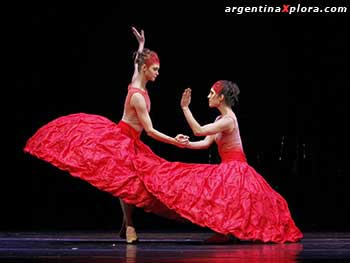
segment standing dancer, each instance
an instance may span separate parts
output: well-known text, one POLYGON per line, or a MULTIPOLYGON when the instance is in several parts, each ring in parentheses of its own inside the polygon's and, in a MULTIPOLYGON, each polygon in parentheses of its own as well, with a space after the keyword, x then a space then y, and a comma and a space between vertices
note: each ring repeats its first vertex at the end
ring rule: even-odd
POLYGON ((161 203, 147 190, 138 176, 133 163, 137 158, 147 166, 147 156, 153 155, 158 158, 140 139, 141 133, 144 129, 147 135, 159 141, 183 147, 188 141, 185 135, 178 139, 165 135, 154 128, 149 113, 151 107, 146 85, 150 81, 155 81, 159 73, 160 64, 158 56, 154 51, 144 48, 145 39, 143 30, 139 33, 136 29, 131 28, 138 41, 139 47, 134 60, 135 68, 125 101, 123 116, 118 125, 102 116, 82 113, 73 114, 57 118, 39 129, 27 142, 24 151, 50 163, 78 178, 85 180, 94 186, 115 196, 119 197, 123 212, 123 225, 119 235, 126 239, 127 243, 132 243, 138 241, 132 218, 132 213, 134 206, 143 207, 145 211, 152 212, 171 218, 180 218, 161 203))

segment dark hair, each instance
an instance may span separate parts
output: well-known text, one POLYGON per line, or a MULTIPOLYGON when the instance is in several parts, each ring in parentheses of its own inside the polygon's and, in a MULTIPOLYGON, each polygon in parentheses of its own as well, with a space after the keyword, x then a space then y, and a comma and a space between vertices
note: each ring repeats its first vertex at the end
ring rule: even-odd
POLYGON ((238 104, 238 96, 240 92, 240 90, 237 84, 231 81, 226 80, 222 80, 220 81, 223 87, 223 88, 219 95, 223 94, 224 96, 226 105, 233 107, 237 102, 238 104))
POLYGON ((147 48, 145 48, 140 52, 134 52, 133 56, 134 58, 134 63, 138 65, 138 70, 140 70, 141 66, 144 64, 148 64, 151 62, 155 62, 155 61, 159 62, 159 59, 157 53, 147 48))

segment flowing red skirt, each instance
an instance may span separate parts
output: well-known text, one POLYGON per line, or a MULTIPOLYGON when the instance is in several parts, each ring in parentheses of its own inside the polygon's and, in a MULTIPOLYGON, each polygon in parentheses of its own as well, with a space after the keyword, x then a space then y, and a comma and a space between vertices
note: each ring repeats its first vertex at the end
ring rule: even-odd
POLYGON ((141 207, 146 211, 174 219, 184 218, 203 227, 208 227, 221 234, 231 234, 242 240, 254 240, 279 243, 290 242, 297 242, 302 238, 302 234, 293 221, 287 203, 283 197, 271 188, 264 178, 243 160, 234 160, 217 164, 200 164, 177 162, 170 162, 154 154, 152 150, 140 140, 140 134, 122 121, 117 124, 101 116, 82 113, 77 113, 58 118, 39 129, 27 142, 24 151, 50 163, 74 176, 86 181, 101 190, 106 191, 128 203, 141 207))

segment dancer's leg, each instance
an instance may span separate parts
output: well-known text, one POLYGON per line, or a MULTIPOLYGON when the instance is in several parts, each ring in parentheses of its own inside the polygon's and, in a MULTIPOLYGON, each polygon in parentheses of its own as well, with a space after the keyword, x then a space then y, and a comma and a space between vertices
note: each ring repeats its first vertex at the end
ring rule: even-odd
POLYGON ((137 235, 135 230, 133 221, 132 216, 134 208, 134 205, 129 204, 125 203, 122 199, 119 199, 123 213, 123 220, 122 227, 119 234, 121 238, 126 238, 127 243, 132 243, 138 241, 137 235))

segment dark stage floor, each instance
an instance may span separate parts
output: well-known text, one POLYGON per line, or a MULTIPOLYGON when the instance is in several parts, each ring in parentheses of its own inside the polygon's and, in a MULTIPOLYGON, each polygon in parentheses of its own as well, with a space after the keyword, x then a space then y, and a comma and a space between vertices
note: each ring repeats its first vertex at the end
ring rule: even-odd
POLYGON ((226 262, 350 262, 350 233, 328 232, 304 233, 304 238, 300 243, 282 244, 260 244, 248 242, 220 245, 204 245, 201 241, 210 236, 210 232, 148 232, 144 231, 139 233, 140 242, 134 245, 128 245, 114 233, 110 231, 90 232, 71 232, 0 232, 0 262, 67 262, 101 263, 124 262, 196 262, 200 263, 211 262, 215 263, 226 262))

